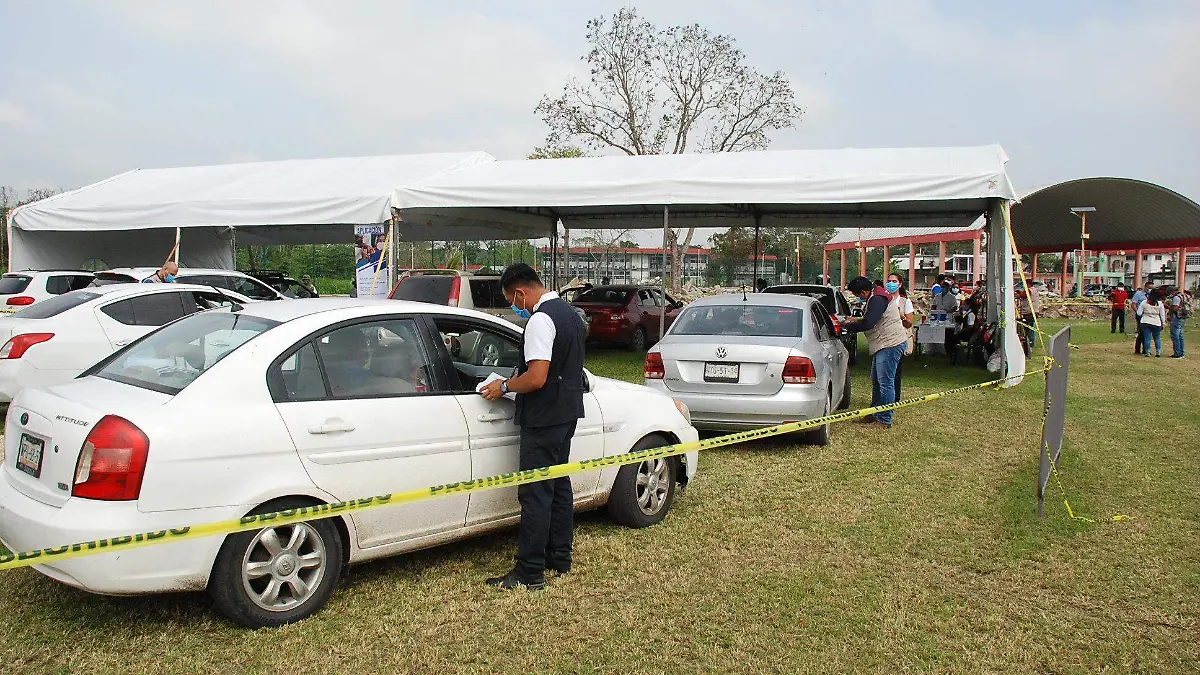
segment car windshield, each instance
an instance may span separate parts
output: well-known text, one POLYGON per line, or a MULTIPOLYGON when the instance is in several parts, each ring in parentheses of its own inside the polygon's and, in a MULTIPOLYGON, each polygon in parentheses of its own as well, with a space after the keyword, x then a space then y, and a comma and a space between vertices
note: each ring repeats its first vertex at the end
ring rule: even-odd
POLYGON ((607 288, 594 288, 580 294, 576 297, 575 302, 612 304, 625 304, 630 293, 629 289, 607 288))
POLYGON ((85 374, 174 395, 180 391, 223 358, 254 337, 280 324, 276 321, 224 311, 214 311, 191 315, 168 325, 103 361, 85 374))
POLYGON ((31 280, 31 276, 17 275, 4 275, 0 280, 0 295, 8 295, 21 293, 27 288, 31 280))
POLYGON ((448 304, 452 285, 454 277, 450 275, 415 275, 404 279, 396 288, 393 299, 413 301, 444 305, 448 304))
POLYGON ((56 316, 68 310, 100 297, 101 294, 80 290, 56 296, 31 306, 14 314, 13 318, 30 319, 44 319, 56 316))
POLYGON ((810 297, 819 301, 830 314, 839 314, 838 308, 836 307, 835 298, 832 291, 822 288, 811 288, 788 286, 780 286, 764 289, 766 293, 797 295, 810 297))
POLYGON ((687 308, 674 324, 671 333, 677 335, 751 336, 768 337, 793 337, 798 338, 802 336, 802 310, 798 308, 742 304, 732 305, 713 305, 687 308))

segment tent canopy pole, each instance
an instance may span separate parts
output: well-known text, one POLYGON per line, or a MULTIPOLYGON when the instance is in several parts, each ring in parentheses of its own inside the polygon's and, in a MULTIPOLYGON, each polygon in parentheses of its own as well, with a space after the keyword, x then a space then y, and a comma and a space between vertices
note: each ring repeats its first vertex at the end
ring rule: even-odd
POLYGON ((658 338, 661 339, 665 331, 666 296, 667 284, 667 253, 669 222, 669 207, 664 204, 663 215, 663 229, 662 252, 663 272, 660 279, 661 293, 659 312, 660 316, 658 338))

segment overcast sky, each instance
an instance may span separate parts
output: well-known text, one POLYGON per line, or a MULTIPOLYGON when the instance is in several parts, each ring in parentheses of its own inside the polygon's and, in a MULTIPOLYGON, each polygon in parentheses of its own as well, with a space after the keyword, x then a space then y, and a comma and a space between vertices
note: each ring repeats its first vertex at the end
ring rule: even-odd
MULTIPOLYGON (((94 2, 0 0, 0 185, 74 188, 129 169, 294 158, 484 149, 502 159, 520 158, 543 141, 545 128, 532 110, 542 94, 557 94, 568 74, 579 73, 586 19, 618 9, 621 3, 529 0, 525 2, 282 1, 94 2)), ((1200 200, 1200 1, 1047 0, 990 2, 799 0, 656 0, 635 4, 646 17, 660 26, 695 22, 736 37, 752 64, 765 71, 783 70, 791 77, 805 113, 796 130, 775 135, 773 149, 1002 144, 1011 158, 1010 175, 1021 188, 1097 174, 1152 180, 1200 200)))

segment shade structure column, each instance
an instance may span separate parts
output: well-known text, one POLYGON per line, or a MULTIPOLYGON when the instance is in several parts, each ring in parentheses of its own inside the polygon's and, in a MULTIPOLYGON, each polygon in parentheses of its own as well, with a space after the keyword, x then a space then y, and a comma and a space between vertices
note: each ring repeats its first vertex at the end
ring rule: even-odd
POLYGON ((910 293, 915 289, 916 279, 916 249, 915 244, 909 243, 909 274, 908 289, 910 293))
POLYGON ((886 280, 890 272, 890 262, 889 258, 890 250, 889 246, 882 246, 883 259, 882 268, 883 280, 886 280))
POLYGON ((847 282, 847 249, 843 247, 840 251, 840 286, 844 289, 847 282))
POLYGON ((946 271, 946 242, 943 240, 938 242, 938 272, 943 275, 946 271))
POLYGON ((663 265, 663 272, 661 276, 661 290, 662 296, 661 300, 662 304, 659 308, 659 340, 663 336, 665 328, 666 298, 667 259, 667 251, 669 224, 669 207, 664 204, 663 215, 662 261, 663 265))
POLYGON ((973 271, 974 277, 973 281, 977 283, 980 278, 983 278, 982 274, 984 261, 982 257, 982 238, 980 234, 976 233, 973 240, 973 271))
POLYGON ((1184 288, 1186 283, 1186 254, 1187 250, 1184 246, 1178 249, 1177 256, 1176 288, 1184 288))
POLYGON ((1067 297, 1068 269, 1068 252, 1064 251, 1062 254, 1062 267, 1060 277, 1060 283, 1059 290, 1060 296, 1064 298, 1067 297))
POLYGON ((1033 283, 1037 281, 1038 267, 1038 253, 1033 253, 1031 260, 1031 274, 1029 278, 1030 283, 1033 283))
POLYGON ((859 276, 867 276, 867 247, 859 247, 858 249, 859 272, 859 276))
MULTIPOLYGON (((825 285, 829 283, 829 251, 823 249, 822 260, 822 281, 825 285)), ((799 262, 797 265, 797 276, 799 276, 799 262)))
POLYGON ((1143 254, 1141 249, 1137 249, 1135 252, 1134 273, 1133 271, 1134 281, 1134 289, 1143 287, 1143 254))

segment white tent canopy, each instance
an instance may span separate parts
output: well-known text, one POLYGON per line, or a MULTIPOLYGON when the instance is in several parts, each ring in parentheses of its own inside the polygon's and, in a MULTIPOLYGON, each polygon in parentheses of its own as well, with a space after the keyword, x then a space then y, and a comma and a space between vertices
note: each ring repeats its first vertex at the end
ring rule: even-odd
POLYGON ((89 258, 99 258, 113 266, 158 264, 173 247, 175 228, 186 228, 182 248, 184 263, 194 266, 233 267, 231 240, 234 232, 241 243, 258 244, 350 242, 350 225, 382 223, 390 218, 392 192, 399 186, 497 161, 484 152, 281 161, 132 171, 19 208, 12 214, 10 269, 76 267, 89 258))
POLYGON ((558 218, 572 228, 647 228, 661 223, 663 206, 669 206, 670 214, 687 226, 776 225, 795 227, 876 223, 953 227, 969 226, 986 209, 989 198, 1014 199, 1016 194, 1005 172, 1006 155, 998 145, 958 148, 808 150, 650 156, 621 156, 495 162, 397 187, 392 202, 409 224, 441 223, 484 227, 492 223, 525 223, 534 218, 552 222, 558 218))

